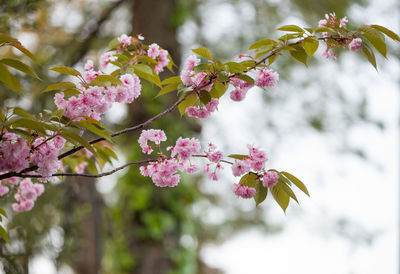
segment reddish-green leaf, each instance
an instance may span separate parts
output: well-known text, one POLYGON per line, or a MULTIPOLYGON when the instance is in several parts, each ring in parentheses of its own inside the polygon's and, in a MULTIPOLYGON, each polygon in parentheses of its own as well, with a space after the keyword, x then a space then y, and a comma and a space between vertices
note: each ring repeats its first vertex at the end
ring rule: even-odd
POLYGON ((279 172, 281 173, 285 176, 295 185, 302 191, 307 195, 310 196, 308 190, 304 184, 303 182, 293 175, 287 172, 283 171, 279 172))
POLYGON ((271 193, 273 197, 278 204, 283 210, 285 213, 287 208, 288 207, 290 198, 288 194, 287 194, 278 184, 270 188, 271 193))
POLYGON ((278 30, 282 31, 295 32, 304 32, 304 30, 300 27, 296 25, 287 25, 283 26, 277 29, 278 30))
POLYGON ((318 40, 314 39, 305 39, 304 42, 304 48, 310 58, 311 58, 318 48, 319 44, 318 40))
POLYGON ((377 30, 383 33, 392 39, 398 41, 400 41, 400 39, 399 35, 398 35, 392 31, 382 26, 378 25, 372 25, 370 26, 377 30))
POLYGON ((33 70, 27 65, 20 61, 16 59, 6 58, 2 59, 1 58, 0 62, 4 64, 27 74, 35 78, 39 79, 39 78, 33 70))

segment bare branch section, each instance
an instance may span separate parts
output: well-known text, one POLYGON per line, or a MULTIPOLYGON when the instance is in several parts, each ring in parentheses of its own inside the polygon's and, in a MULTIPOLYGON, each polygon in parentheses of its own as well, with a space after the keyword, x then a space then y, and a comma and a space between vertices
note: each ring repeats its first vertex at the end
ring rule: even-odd
MULTIPOLYGON (((56 173, 51 176, 52 177, 81 177, 98 178, 108 176, 131 165, 139 165, 146 164, 150 162, 157 161, 157 159, 148 159, 146 160, 129 162, 119 167, 114 169, 107 172, 96 174, 88 174, 68 173, 56 173)), ((42 178, 44 177, 40 175, 28 174, 19 174, 18 177, 25 178, 42 178)))

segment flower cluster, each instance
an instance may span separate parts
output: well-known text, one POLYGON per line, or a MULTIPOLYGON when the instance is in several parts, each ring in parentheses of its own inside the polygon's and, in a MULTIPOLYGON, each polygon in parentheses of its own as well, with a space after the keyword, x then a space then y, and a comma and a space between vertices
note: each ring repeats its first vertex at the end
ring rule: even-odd
POLYGON ((251 187, 248 187, 244 185, 240 184, 234 184, 233 192, 235 195, 246 199, 251 198, 255 195, 256 191, 256 189, 251 187))
POLYGON ((255 172, 259 172, 260 171, 265 167, 265 163, 266 163, 268 159, 264 151, 261 150, 253 146, 248 145, 249 153, 248 157, 247 157, 242 160, 236 160, 234 164, 232 166, 232 171, 234 176, 240 176, 251 171, 255 172))
POLYGON ((207 174, 209 179, 216 181, 219 179, 218 174, 217 172, 224 168, 221 166, 221 161, 223 157, 223 153, 219 150, 217 150, 217 148, 214 144, 210 143, 208 145, 208 150, 204 151, 206 157, 211 163, 206 164, 203 169, 203 173, 207 174))
POLYGON ((230 94, 230 98, 234 101, 241 101, 244 99, 246 95, 248 90, 253 86, 252 84, 238 78, 234 77, 233 77, 230 82, 235 88, 230 94))
POLYGON ((19 212, 28 211, 32 209, 34 205, 34 203, 38 196, 40 196, 44 191, 44 186, 41 184, 33 184, 29 178, 22 180, 19 185, 18 191, 14 196, 16 200, 19 203, 13 203, 12 206, 13 210, 19 212))
MULTIPOLYGON (((179 137, 175 145, 167 148, 167 149, 171 154, 170 159, 161 152, 159 161, 150 162, 148 165, 140 167, 140 171, 143 176, 151 177, 155 185, 161 187, 174 187, 180 182, 180 175, 176 173, 179 171, 185 171, 188 173, 194 173, 198 167, 190 163, 190 158, 194 154, 200 152, 200 144, 198 140, 194 138, 183 138, 179 137)), ((158 145, 167 139, 165 133, 161 130, 150 129, 142 131, 138 141, 142 149, 143 153, 151 154, 153 150, 146 142, 151 141, 158 145)))
POLYGON ((168 51, 160 48, 156 43, 154 43, 150 45, 148 51, 147 50, 147 55, 151 58, 157 61, 159 63, 154 67, 154 71, 158 74, 163 71, 166 66, 170 63, 170 61, 168 57, 168 51))
POLYGON ((187 115, 190 117, 195 117, 200 119, 204 119, 209 117, 213 111, 214 112, 217 108, 219 103, 219 100, 215 98, 214 97, 211 101, 204 106, 200 107, 192 106, 187 108, 186 111, 187 115))
POLYGON ((327 27, 335 29, 336 28, 341 28, 345 26, 348 21, 347 16, 346 16, 342 18, 337 21, 337 18, 335 13, 333 12, 334 13, 325 14, 325 19, 320 20, 318 25, 320 26, 318 27, 327 27))
POLYGON ((278 73, 273 71, 270 69, 264 69, 262 70, 258 70, 256 71, 256 75, 255 84, 260 87, 263 88, 270 87, 274 87, 277 83, 279 79, 279 75, 278 73))
POLYGON ((12 171, 19 172, 21 171, 29 166, 29 162, 30 148, 27 143, 25 139, 21 138, 17 138, 15 134, 6 132, 3 136, 3 138, 0 143, 0 172, 12 171))
MULTIPOLYGON (((54 100, 57 107, 65 111, 64 115, 72 120, 77 121, 83 119, 87 116, 96 120, 100 120, 102 114, 106 113, 111 107, 114 102, 127 103, 131 103, 140 95, 142 86, 141 86, 139 77, 133 74, 124 74, 119 77, 119 80, 123 83, 122 85, 106 87, 96 86, 90 86, 87 88, 81 87, 81 92, 77 97, 73 96, 67 99, 64 98, 64 93, 62 92, 56 94, 54 100)), ((93 72, 93 68, 90 61, 88 65, 85 67, 89 69, 85 72, 92 72, 90 73, 85 73, 85 81, 91 82, 98 74, 93 72)))
POLYGON ((167 138, 163 130, 159 130, 152 129, 148 130, 143 130, 138 140, 139 143, 143 153, 151 154, 153 151, 152 146, 148 145, 148 141, 154 142, 156 145, 160 145, 160 143, 167 140, 167 138))
POLYGON ((363 46, 361 38, 354 38, 349 44, 348 46, 349 50, 353 51, 357 51, 361 49, 363 46))

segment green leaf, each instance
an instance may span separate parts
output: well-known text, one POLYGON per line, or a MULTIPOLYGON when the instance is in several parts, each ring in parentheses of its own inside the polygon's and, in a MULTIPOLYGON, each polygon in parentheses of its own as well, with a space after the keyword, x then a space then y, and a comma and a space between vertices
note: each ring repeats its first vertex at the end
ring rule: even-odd
POLYGON ((156 96, 156 97, 160 97, 159 96, 167 94, 173 91, 177 90, 179 83, 174 83, 163 87, 156 96))
POLYGON ((87 120, 83 120, 76 122, 77 125, 99 136, 104 138, 109 141, 112 142, 111 138, 112 138, 110 134, 105 130, 101 128, 99 128, 96 124, 91 122, 87 120))
POLYGON ((369 62, 373 65, 376 70, 377 70, 377 68, 375 56, 374 52, 365 44, 362 45, 364 45, 362 49, 363 52, 369 62))
POLYGON ((238 78, 247 82, 253 85, 254 85, 254 79, 247 75, 243 74, 242 74, 235 75, 235 78, 238 78))
POLYGON ((155 60, 146 55, 141 55, 143 56, 138 56, 137 59, 138 62, 141 63, 149 63, 155 65, 157 65, 158 62, 155 60))
POLYGON ((197 96, 194 94, 192 93, 186 97, 184 101, 183 101, 178 105, 178 109, 181 115, 181 116, 185 113, 186 109, 187 108, 194 105, 197 101, 197 96))
POLYGON ((287 194, 298 203, 298 202, 297 198, 295 194, 289 186, 282 181, 284 180, 279 180, 277 184, 278 185, 279 185, 282 190, 286 192, 286 194, 287 194))
POLYGON ((114 151, 107 147, 103 146, 103 149, 102 149, 104 153, 110 157, 115 158, 113 159, 118 160, 118 157, 114 151))
POLYGON ((15 107, 13 110, 13 113, 18 115, 28 117, 33 118, 35 117, 23 109, 19 107, 15 107))
POLYGON ((208 48, 204 47, 199 47, 201 48, 193 49, 192 51, 197 54, 209 60, 212 60, 213 58, 211 51, 208 48))
POLYGON ((276 202, 277 202, 284 212, 286 212, 287 206, 288 208, 290 197, 278 184, 270 188, 271 193, 276 202))
POLYGON ((35 56, 18 41, 15 41, 11 43, 11 45, 19 50, 24 54, 34 61, 34 62, 39 63, 35 56))
POLYGON ((115 38, 111 40, 108 45, 109 48, 114 48, 120 45, 120 43, 117 38, 115 38))
POLYGON ((382 26, 378 25, 370 25, 370 26, 379 31, 383 33, 392 39, 398 41, 400 41, 400 37, 397 34, 390 30, 382 26))
POLYGON ((267 46, 272 44, 273 45, 277 43, 276 41, 269 39, 262 39, 264 40, 260 40, 256 42, 249 47, 249 50, 256 49, 257 49, 263 46, 267 46))
POLYGON ((310 33, 313 33, 314 31, 314 29, 312 28, 303 28, 310 33))
POLYGON ((252 187, 253 188, 258 180, 257 181, 257 176, 253 173, 247 173, 240 179, 239 184, 244 185, 248 187, 252 187))
POLYGON ((0 62, 13 68, 23 72, 35 78, 39 79, 39 78, 33 70, 27 65, 20 61, 16 59, 6 58, 2 59, 1 58, 0 62))
POLYGON ((76 88, 69 88, 71 89, 66 89, 62 91, 64 94, 64 98, 67 98, 78 95, 82 92, 76 88))
POLYGON ((277 29, 278 30, 282 31, 295 32, 304 32, 304 30, 300 27, 296 25, 287 25, 283 26, 277 29))
POLYGON ((49 69, 50 70, 63 74, 75 76, 79 76, 81 75, 80 72, 75 69, 71 67, 61 66, 57 66, 49 69))
POLYGON ((289 33, 291 34, 286 34, 278 38, 278 40, 285 41, 296 38, 298 38, 302 35, 298 33, 289 33))
POLYGON ((53 84, 50 85, 44 90, 41 92, 43 93, 56 90, 71 89, 72 89, 76 88, 75 84, 71 82, 61 82, 53 84))
POLYGON ((74 132, 68 129, 64 128, 60 131, 60 135, 73 144, 77 146, 81 146, 81 145, 86 148, 94 154, 96 155, 96 151, 95 150, 89 143, 89 142, 74 132))
POLYGON ((4 215, 2 216, 7 217, 7 215, 4 209, 2 208, 0 208, 0 215, 4 215))
POLYGON ((8 235, 5 229, 1 226, 0 227, 0 235, 8 244, 9 242, 8 235))
POLYGON ((9 43, 14 41, 18 41, 18 40, 14 38, 4 34, 0 33, 0 43, 9 43))
POLYGON ((210 65, 208 64, 200 64, 196 66, 195 66, 193 70, 195 70, 193 71, 197 73, 201 72, 205 72, 210 70, 210 65))
POLYGON ((9 88, 14 91, 20 94, 21 94, 21 89, 20 84, 16 78, 12 75, 4 65, 0 63, 0 81, 9 88))
POLYGON ((6 117, 4 112, 2 108, 0 108, 0 121, 3 122, 6 120, 6 117))
POLYGON ((136 75, 150 82, 155 84, 161 88, 161 81, 159 77, 152 69, 152 68, 147 65, 143 64, 135 64, 133 67, 136 75))
POLYGON ((212 98, 219 98, 223 96, 228 88, 228 84, 225 85, 220 82, 217 82, 212 88, 209 93, 212 98))
POLYGON ((307 66, 307 54, 305 50, 300 46, 296 46, 295 49, 295 51, 290 51, 291 56, 295 59, 307 66))
POLYGON ((336 30, 326 27, 317 27, 315 30, 316 33, 326 32, 330 33, 334 33, 335 31, 336 30))
POLYGON ((254 187, 256 190, 256 192, 254 196, 254 199, 256 203, 256 207, 257 206, 265 200, 267 196, 268 192, 268 188, 264 187, 261 181, 257 180, 254 187))
POLYGON ((205 90, 201 90, 199 96, 201 102, 205 105, 207 105, 211 100, 212 99, 211 96, 209 92, 205 90))
POLYGON ((240 64, 236 62, 228 62, 224 64, 225 66, 225 70, 231 73, 241 73, 247 70, 247 67, 245 67, 240 64))
POLYGON ((97 82, 108 82, 112 83, 116 85, 122 85, 123 83, 118 79, 112 76, 108 75, 98 75, 97 77, 92 80, 91 85, 93 82, 95 86, 97 82))
POLYGON ((281 173, 285 176, 294 184, 302 191, 307 195, 310 196, 308 191, 306 187, 303 182, 298 179, 298 178, 291 174, 287 172, 283 171, 279 172, 281 173))
POLYGON ((380 54, 386 58, 386 44, 383 38, 379 32, 375 29, 373 27, 366 25, 361 25, 359 28, 360 31, 363 31, 363 35, 377 50, 380 54))
POLYGON ((87 160, 88 164, 86 167, 87 171, 91 174, 95 175, 98 174, 98 170, 95 163, 92 159, 89 159, 87 160))
POLYGON ((314 39, 305 39, 304 42, 304 48, 310 58, 311 58, 318 48, 319 44, 318 40, 314 39))
POLYGON ((165 79, 160 83, 163 85, 172 84, 179 83, 177 84, 181 83, 181 79, 180 76, 172 76, 174 77, 170 77, 165 79))
POLYGON ((231 154, 226 157, 228 157, 240 160, 248 159, 249 157, 248 155, 236 154, 231 154))
POLYGON ((275 54, 268 58, 269 64, 270 65, 275 61, 280 54, 278 53, 275 54))
POLYGON ((13 121, 12 122, 11 124, 13 128, 22 128, 34 130, 43 134, 45 134, 46 130, 57 131, 58 129, 56 126, 35 120, 36 119, 26 118, 18 118, 13 121))

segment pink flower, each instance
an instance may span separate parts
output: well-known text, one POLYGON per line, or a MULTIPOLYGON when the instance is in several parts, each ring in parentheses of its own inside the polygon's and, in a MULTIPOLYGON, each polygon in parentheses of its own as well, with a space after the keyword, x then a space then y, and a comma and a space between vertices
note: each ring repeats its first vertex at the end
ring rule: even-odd
POLYGON ((139 143, 143 153, 144 153, 150 154, 153 150, 146 142, 151 141, 158 145, 163 141, 166 141, 167 139, 166 135, 165 135, 164 131, 160 130, 152 129, 148 129, 150 130, 143 130, 138 140, 139 143))
POLYGON ((116 53, 112 52, 107 52, 103 54, 102 55, 100 58, 100 63, 102 67, 102 68, 106 68, 108 64, 112 61, 116 61, 117 59, 117 57, 113 55, 116 53))
POLYGON ((263 186, 266 187, 270 187, 274 186, 278 182, 279 176, 276 172, 272 171, 266 171, 263 177, 263 186))
POLYGON ((359 38, 354 38, 349 44, 348 46, 349 50, 353 51, 357 51, 361 49, 363 47, 362 40, 359 38))
POLYGON ((250 161, 248 160, 235 160, 234 164, 232 165, 232 169, 233 175, 237 177, 250 171, 250 161))
POLYGON ((200 119, 204 119, 209 117, 211 113, 215 111, 219 103, 219 100, 215 98, 213 98, 206 106, 202 107, 194 107, 194 106, 186 108, 186 112, 189 117, 195 117, 200 119))
POLYGON ((9 188, 0 183, 0 196, 2 196, 8 193, 9 192, 9 188))
POLYGON ((189 139, 190 138, 183 138, 179 137, 177 140, 173 150, 171 153, 172 158, 176 156, 174 155, 178 155, 180 161, 186 161, 194 154, 199 152, 201 148, 200 143, 197 139, 193 138, 189 139))
POLYGON ((233 90, 230 94, 230 98, 234 101, 241 101, 245 98, 247 91, 243 89, 237 89, 233 90))
POLYGON ((233 193, 238 196, 244 198, 249 199, 247 198, 252 198, 255 194, 256 193, 256 189, 255 188, 251 188, 241 184, 234 184, 233 193))
POLYGON ((84 162, 80 162, 76 167, 75 165, 75 172, 78 174, 80 174, 84 173, 85 168, 88 164, 87 162, 83 161, 84 162))
POLYGON ((147 53, 150 58, 155 59, 159 56, 160 52, 159 46, 155 43, 154 43, 150 45, 148 50, 147 53))
POLYGON ((20 212, 24 211, 28 211, 32 209, 34 205, 34 202, 37 198, 39 196, 44 192, 44 186, 41 184, 32 184, 31 180, 29 179, 25 179, 20 182, 20 183, 17 194, 16 193, 15 198, 18 203, 14 203, 12 206, 14 211, 20 212))
POLYGON ((218 163, 223 157, 223 155, 221 151, 214 151, 216 152, 209 153, 207 156, 207 157, 211 162, 218 163))
POLYGON ((274 87, 277 83, 279 79, 279 74, 276 72, 271 71, 273 70, 267 69, 262 69, 264 70, 259 70, 256 72, 256 76, 255 83, 256 85, 262 88, 269 87, 274 87))
POLYGON ((127 46, 131 45, 132 41, 132 37, 125 35, 127 34, 122 34, 118 39, 118 40, 121 44, 123 47, 127 47, 127 46))
POLYGON ((347 16, 344 17, 339 20, 339 26, 340 28, 344 26, 345 26, 348 21, 347 16))

